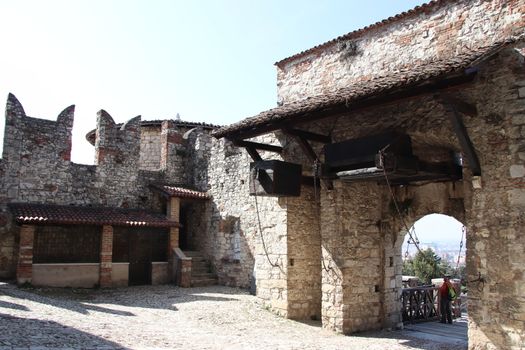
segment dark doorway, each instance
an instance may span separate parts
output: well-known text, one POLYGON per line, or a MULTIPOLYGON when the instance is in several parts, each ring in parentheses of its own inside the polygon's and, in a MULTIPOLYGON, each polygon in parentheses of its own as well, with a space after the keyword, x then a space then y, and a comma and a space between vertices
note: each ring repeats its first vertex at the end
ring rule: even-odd
POLYGON ((128 233, 129 243, 129 285, 140 285, 151 284, 151 279, 152 235, 144 230, 133 230, 128 233))

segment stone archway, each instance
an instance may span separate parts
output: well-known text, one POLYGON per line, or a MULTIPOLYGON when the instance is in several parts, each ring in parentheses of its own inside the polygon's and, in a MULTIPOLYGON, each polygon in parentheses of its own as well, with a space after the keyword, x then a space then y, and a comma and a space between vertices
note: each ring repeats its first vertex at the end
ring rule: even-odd
MULTIPOLYGON (((438 290, 442 283, 442 278, 445 274, 451 276, 459 297, 452 302, 453 315, 459 322, 456 331, 461 339, 466 340, 467 336, 466 328, 467 314, 466 294, 461 297, 462 284, 467 282, 465 272, 466 250, 463 249, 466 232, 464 225, 453 217, 435 213, 424 216, 413 223, 410 227, 410 231, 403 230, 401 234, 406 233, 401 245, 402 269, 403 284, 399 291, 401 308, 402 320, 405 326, 417 322, 434 321, 440 316, 438 290), (435 258, 435 265, 431 265, 435 258), (462 262, 460 265, 460 257, 462 257, 462 262), (431 262, 426 262, 428 258, 431 262)), ((447 331, 440 328, 436 331, 447 331)))
POLYGON ((453 217, 467 226, 464 202, 463 182, 444 182, 440 183, 430 183, 414 186, 397 187, 393 193, 400 212, 395 207, 391 193, 387 194, 388 197, 383 199, 383 219, 381 226, 383 245, 383 276, 384 290, 382 315, 383 313, 383 327, 388 328, 402 327, 400 298, 402 289, 402 277, 403 257, 401 249, 408 229, 418 220, 429 214, 436 213, 453 217))

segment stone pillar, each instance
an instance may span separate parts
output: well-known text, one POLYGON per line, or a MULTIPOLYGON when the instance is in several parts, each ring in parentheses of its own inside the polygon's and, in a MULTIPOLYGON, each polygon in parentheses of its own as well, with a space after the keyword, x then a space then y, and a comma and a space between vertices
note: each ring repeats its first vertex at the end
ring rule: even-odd
POLYGON ((381 188, 375 183, 361 183, 345 184, 338 181, 334 183, 335 189, 326 196, 322 196, 323 205, 321 217, 322 245, 322 315, 323 327, 347 334, 363 331, 378 329, 382 327, 381 302, 383 297, 381 289, 383 282, 381 248, 381 233, 377 223, 381 221, 381 211, 382 203, 381 188))
POLYGON ((164 121, 161 126, 161 154, 160 167, 165 173, 166 178, 168 182, 177 183, 185 183, 185 178, 184 156, 186 152, 185 144, 182 136, 175 127, 174 121, 164 121))
POLYGON ((31 283, 32 281, 33 246, 35 226, 27 225, 22 225, 20 232, 20 242, 19 255, 17 269, 17 284, 31 283))
POLYGON ((177 283, 180 287, 187 288, 191 287, 191 280, 192 260, 187 258, 185 259, 180 259, 179 262, 179 266, 180 270, 178 274, 177 273, 178 279, 177 283))
POLYGON ((287 198, 287 251, 288 255, 287 280, 287 317, 291 319, 304 320, 321 319, 321 241, 320 236, 319 213, 314 195, 314 190, 303 187, 301 191, 301 197, 287 198))
POLYGON ((112 257, 113 235, 113 227, 108 225, 104 225, 102 229, 101 245, 100 254, 100 274, 99 281, 100 287, 112 287, 112 257))

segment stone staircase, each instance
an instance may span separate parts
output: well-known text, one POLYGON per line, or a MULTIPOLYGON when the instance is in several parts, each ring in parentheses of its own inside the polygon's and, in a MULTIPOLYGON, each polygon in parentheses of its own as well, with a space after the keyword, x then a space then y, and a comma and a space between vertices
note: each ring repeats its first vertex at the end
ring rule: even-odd
POLYGON ((216 285, 218 281, 217 276, 211 272, 211 267, 210 262, 203 257, 199 251, 184 251, 184 254, 188 257, 192 259, 192 266, 191 287, 200 287, 205 286, 216 285))

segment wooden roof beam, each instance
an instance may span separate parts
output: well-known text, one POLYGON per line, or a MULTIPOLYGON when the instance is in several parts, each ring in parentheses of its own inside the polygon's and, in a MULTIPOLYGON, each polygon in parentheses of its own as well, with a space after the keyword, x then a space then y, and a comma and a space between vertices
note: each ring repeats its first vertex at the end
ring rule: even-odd
POLYGON ((460 87, 473 81, 478 71, 474 70, 459 75, 439 80, 434 80, 426 83, 404 88, 400 88, 383 94, 364 98, 360 100, 352 101, 348 106, 346 103, 329 106, 322 109, 306 112, 282 119, 278 119, 273 121, 268 121, 261 125, 255 126, 232 132, 225 137, 239 139, 245 139, 261 135, 281 129, 285 129, 310 122, 327 118, 334 117, 344 116, 352 112, 388 105, 417 97, 430 96, 434 95, 440 92, 460 87))
POLYGON ((460 113, 476 116, 477 112, 475 107, 457 99, 445 96, 442 96, 441 100, 445 109, 448 113, 450 119, 455 133, 458 139, 462 152, 466 159, 469 167, 471 169, 473 176, 481 176, 481 168, 478 156, 476 151, 469 136, 460 113))
MULTIPOLYGON (((308 159, 313 165, 317 162, 320 166, 320 162, 319 158, 313 149, 308 141, 304 138, 298 135, 292 135, 294 134, 290 135, 296 140, 308 159)), ((333 188, 333 184, 331 180, 326 178, 321 178, 321 180, 327 190, 332 190, 333 188)))
POLYGON ((240 140, 235 139, 237 140, 232 140, 232 141, 235 146, 249 148, 277 153, 282 153, 283 149, 283 148, 279 146, 264 144, 255 142, 240 140))
POLYGON ((327 144, 332 142, 331 136, 314 133, 307 131, 302 130, 289 127, 283 129, 283 133, 284 132, 290 135, 297 136, 298 136, 306 140, 323 143, 327 144))

